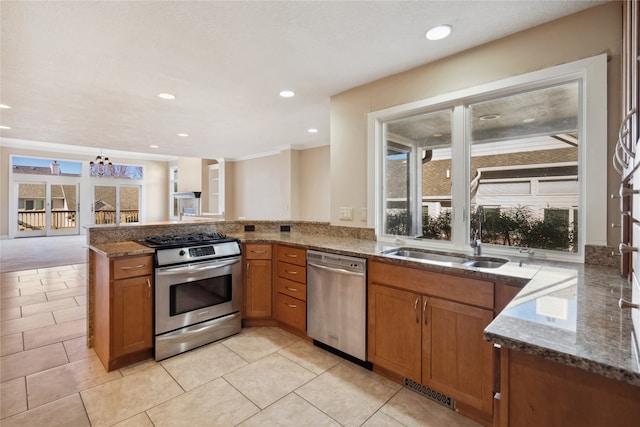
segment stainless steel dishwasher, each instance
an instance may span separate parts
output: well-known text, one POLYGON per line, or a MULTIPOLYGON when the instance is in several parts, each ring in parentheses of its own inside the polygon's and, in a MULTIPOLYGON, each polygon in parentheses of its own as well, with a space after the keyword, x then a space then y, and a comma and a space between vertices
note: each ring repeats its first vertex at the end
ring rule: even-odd
POLYGON ((308 250, 307 255, 307 333, 315 342, 323 344, 361 361, 366 361, 366 259, 308 250))

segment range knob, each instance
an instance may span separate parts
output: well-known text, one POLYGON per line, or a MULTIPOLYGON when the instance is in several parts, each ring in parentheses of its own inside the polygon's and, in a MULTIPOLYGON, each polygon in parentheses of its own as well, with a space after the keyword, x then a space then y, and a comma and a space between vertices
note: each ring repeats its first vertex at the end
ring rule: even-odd
POLYGON ((179 255, 181 256, 184 256, 186 252, 182 249, 179 251, 179 255))

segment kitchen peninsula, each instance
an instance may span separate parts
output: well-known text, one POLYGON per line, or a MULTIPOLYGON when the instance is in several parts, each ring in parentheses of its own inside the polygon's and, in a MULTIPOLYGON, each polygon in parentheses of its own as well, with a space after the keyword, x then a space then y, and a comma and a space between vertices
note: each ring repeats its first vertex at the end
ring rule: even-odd
MULTIPOLYGON (((90 277, 88 297, 88 345, 93 345, 92 310, 96 303, 94 285, 95 255, 100 254, 108 257, 137 256, 153 253, 151 249, 135 242, 148 236, 210 231, 221 232, 245 242, 270 244, 277 243, 305 249, 313 249, 366 258, 376 264, 401 267, 508 285, 520 292, 504 309, 498 304, 499 292, 492 293, 495 318, 485 330, 484 338, 501 346, 492 356, 493 363, 500 363, 501 383, 494 383, 494 391, 503 399, 494 405, 494 419, 506 425, 518 425, 522 418, 508 416, 520 412, 520 417, 530 417, 514 398, 510 403, 507 397, 518 396, 518 387, 527 387, 508 381, 522 375, 528 366, 551 372, 550 377, 562 374, 561 384, 574 384, 568 379, 585 374, 590 378, 579 378, 579 384, 585 384, 595 378, 604 382, 605 389, 617 399, 613 409, 637 415, 640 407, 640 372, 629 310, 620 310, 617 306, 619 298, 628 298, 630 288, 625 278, 619 276, 615 269, 586 265, 514 259, 496 270, 459 268, 391 258, 383 253, 395 245, 375 241, 373 230, 331 226, 323 223, 291 222, 215 222, 161 223, 132 226, 88 227, 90 277), (256 231, 244 232, 246 224, 256 225, 256 231), (290 225, 291 232, 280 232, 280 225, 290 225), (635 406, 625 407, 629 402, 636 402, 635 406), (611 391, 612 386, 624 392, 611 391)), ((548 384, 535 384, 545 395, 545 405, 550 405, 548 384)), ((475 416, 478 421, 488 424, 487 417, 475 416)), ((460 405, 460 411, 466 415, 474 411, 464 411, 464 405, 460 405)), ((582 387, 587 393, 595 393, 590 387, 582 387)), ((592 407, 599 410, 601 403, 593 403, 592 407)), ((566 416, 552 411, 553 416, 566 416)), ((604 398, 595 394, 593 399, 604 398)))

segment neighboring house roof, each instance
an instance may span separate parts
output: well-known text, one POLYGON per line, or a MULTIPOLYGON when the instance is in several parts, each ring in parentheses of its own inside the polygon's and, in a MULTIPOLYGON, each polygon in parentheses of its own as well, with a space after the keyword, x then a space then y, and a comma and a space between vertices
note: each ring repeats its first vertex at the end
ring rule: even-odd
MULTIPOLYGON (((12 170, 14 174, 19 174, 42 175, 54 175, 52 172, 50 167, 37 166, 33 166, 13 165, 12 170)), ((80 176, 79 174, 67 173, 60 172, 59 176, 80 176)))
POLYGON ((113 206, 106 202, 102 200, 98 200, 95 202, 94 209, 96 211, 114 211, 115 209, 113 206))

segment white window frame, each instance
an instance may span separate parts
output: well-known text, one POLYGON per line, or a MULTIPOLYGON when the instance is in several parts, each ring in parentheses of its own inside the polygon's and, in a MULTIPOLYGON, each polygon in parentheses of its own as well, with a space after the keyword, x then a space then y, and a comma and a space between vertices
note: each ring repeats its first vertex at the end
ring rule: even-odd
MULTIPOLYGON (((469 165, 470 139, 465 126, 469 119, 465 117, 467 104, 501 97, 529 90, 576 81, 581 82, 580 109, 578 120, 578 129, 581 141, 579 148, 579 219, 580 227, 578 240, 580 245, 577 253, 566 253, 536 249, 533 256, 584 263, 584 245, 607 245, 607 205, 602 201, 607 199, 607 62, 606 53, 596 56, 438 96, 373 112, 368 114, 368 210, 374 213, 374 225, 378 241, 390 241, 420 247, 470 252, 467 233, 469 226, 469 165), (383 123, 387 121, 452 107, 454 115, 452 133, 452 168, 456 169, 456 179, 452 179, 452 238, 451 242, 400 237, 384 236, 382 223, 384 203, 384 182, 383 123)), ((485 253, 514 255, 514 249, 487 245, 485 253)))

